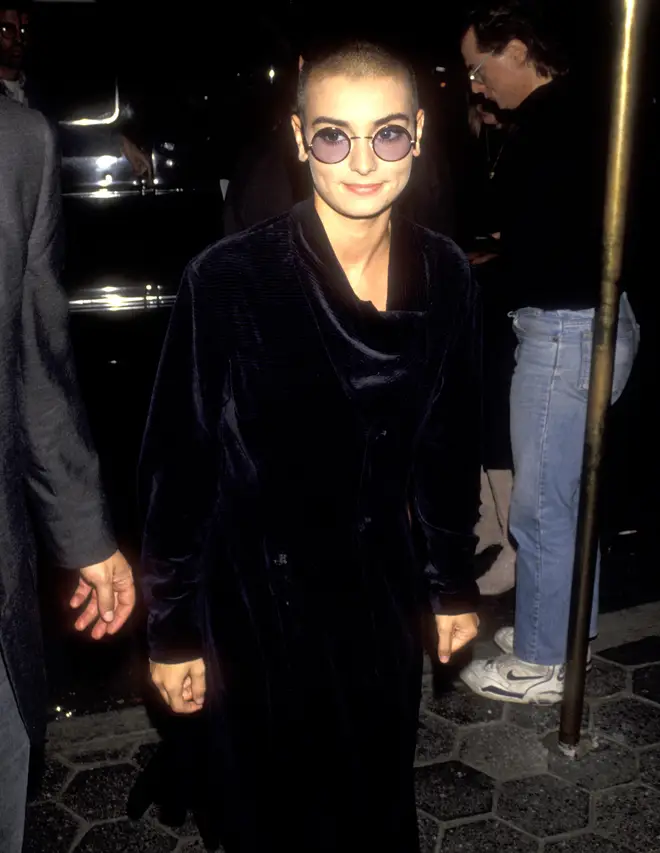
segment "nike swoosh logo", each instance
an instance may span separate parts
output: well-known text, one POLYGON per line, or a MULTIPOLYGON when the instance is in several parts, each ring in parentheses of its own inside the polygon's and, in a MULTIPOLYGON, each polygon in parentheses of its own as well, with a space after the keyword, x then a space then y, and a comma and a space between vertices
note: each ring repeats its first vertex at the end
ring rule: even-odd
POLYGON ((515 682, 530 681, 534 680, 535 681, 539 679, 544 677, 540 675, 523 677, 515 675, 511 669, 507 675, 507 680, 515 682))

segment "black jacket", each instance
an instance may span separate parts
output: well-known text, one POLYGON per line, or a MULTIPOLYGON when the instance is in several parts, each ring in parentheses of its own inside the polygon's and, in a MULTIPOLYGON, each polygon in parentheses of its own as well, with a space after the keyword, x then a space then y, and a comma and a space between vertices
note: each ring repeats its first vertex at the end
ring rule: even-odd
POLYGON ((606 118, 594 99, 590 99, 573 86, 568 76, 538 88, 512 115, 513 128, 509 134, 498 165, 500 192, 502 279, 506 284, 506 300, 510 310, 528 306, 546 309, 580 309, 596 307, 599 300, 601 261, 601 243, 608 130, 606 118))

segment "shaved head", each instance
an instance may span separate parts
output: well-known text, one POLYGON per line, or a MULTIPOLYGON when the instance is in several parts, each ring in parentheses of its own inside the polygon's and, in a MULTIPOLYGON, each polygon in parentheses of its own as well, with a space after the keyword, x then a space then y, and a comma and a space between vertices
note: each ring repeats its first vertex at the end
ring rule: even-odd
POLYGON ((341 76, 356 79, 368 77, 393 77, 403 79, 410 88, 414 113, 418 108, 418 93, 414 71, 407 63, 382 47, 367 42, 356 41, 345 44, 310 62, 305 56, 299 78, 297 97, 297 111, 302 117, 305 113, 306 97, 310 83, 334 76, 341 76))

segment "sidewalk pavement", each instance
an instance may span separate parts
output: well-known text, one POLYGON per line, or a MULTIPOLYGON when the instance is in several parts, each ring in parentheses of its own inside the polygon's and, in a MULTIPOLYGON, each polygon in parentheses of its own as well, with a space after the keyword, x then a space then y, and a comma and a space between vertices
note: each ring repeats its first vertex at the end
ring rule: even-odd
MULTIPOLYGON (((434 694, 432 674, 425 675, 418 741, 416 781, 422 853, 660 853, 660 636, 652 636, 598 652, 588 678, 585 723, 597 746, 587 757, 575 763, 547 751, 542 740, 558 727, 559 707, 508 705, 479 698, 459 686, 434 694)), ((142 767, 153 753, 158 738, 140 707, 55 722, 50 726, 47 767, 41 791, 28 809, 25 853, 202 853, 203 848, 191 821, 175 831, 160 824, 154 812, 135 823, 125 817, 127 794, 142 767)))

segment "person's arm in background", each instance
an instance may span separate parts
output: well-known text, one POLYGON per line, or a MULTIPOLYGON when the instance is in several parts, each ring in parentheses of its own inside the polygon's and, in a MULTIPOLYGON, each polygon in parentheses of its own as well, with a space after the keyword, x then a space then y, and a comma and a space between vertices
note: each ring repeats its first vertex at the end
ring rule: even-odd
POLYGON ((481 316, 476 286, 471 280, 468 265, 462 261, 466 269, 460 273, 465 282, 462 302, 451 323, 444 326, 446 334, 454 334, 443 362, 437 388, 428 410, 417 451, 413 492, 413 509, 425 536, 427 551, 425 573, 431 608, 434 615, 438 637, 438 655, 443 664, 455 652, 476 636, 478 621, 475 611, 479 596, 474 576, 473 562, 476 539, 473 532, 479 513, 481 442, 481 316))
MULTIPOLYGON (((45 119, 43 125, 44 158, 39 199, 29 238, 23 284, 21 353, 23 422, 28 455, 27 492, 44 543, 55 562, 65 568, 80 570, 80 582, 71 603, 77 608, 90 596, 89 604, 77 621, 76 626, 80 631, 96 620, 91 636, 97 639, 107 633, 115 633, 125 623, 135 603, 135 592, 131 569, 116 546, 101 485, 98 460, 91 439, 76 379, 68 326, 68 301, 59 281, 61 262, 61 208, 58 161, 53 133, 45 119)), ((119 415, 117 405, 109 405, 108 418, 119 415)))
POLYGON ((153 183, 153 166, 152 155, 154 144, 154 118, 152 106, 153 94, 149 96, 149 83, 141 74, 139 79, 126 86, 122 85, 120 92, 122 104, 122 113, 113 128, 122 155, 127 159, 133 170, 135 176, 153 183))

